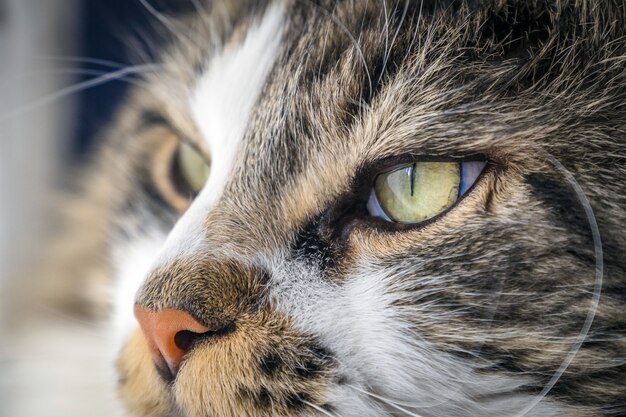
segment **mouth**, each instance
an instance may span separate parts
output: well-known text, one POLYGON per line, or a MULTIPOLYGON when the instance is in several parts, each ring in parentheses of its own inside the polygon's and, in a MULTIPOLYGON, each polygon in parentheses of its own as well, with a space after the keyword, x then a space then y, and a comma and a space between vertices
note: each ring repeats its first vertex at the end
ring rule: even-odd
POLYGON ((154 365, 156 370, 159 375, 166 383, 171 384, 175 381, 175 376, 178 370, 170 368, 170 367, 165 360, 161 356, 161 360, 155 360, 154 365))

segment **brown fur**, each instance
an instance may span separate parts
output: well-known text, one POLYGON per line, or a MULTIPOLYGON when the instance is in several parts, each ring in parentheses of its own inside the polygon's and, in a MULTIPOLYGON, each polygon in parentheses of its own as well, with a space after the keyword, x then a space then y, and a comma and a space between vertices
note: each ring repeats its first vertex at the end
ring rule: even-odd
MULTIPOLYGON (((560 405, 564 415, 615 416, 626 414, 625 324, 626 318, 624 261, 626 208, 624 159, 626 139, 626 7, 620 1, 486 2, 425 1, 390 3, 385 13, 378 1, 291 2, 283 49, 254 111, 223 196, 203 221, 207 250, 194 259, 175 259, 151 274, 137 300, 152 309, 181 308, 204 321, 236 321, 235 333, 192 350, 173 386, 168 386, 154 371, 141 336, 135 335, 120 357, 121 394, 136 416, 155 416, 292 416, 314 411, 303 400, 332 414, 338 405, 328 402, 329 391, 347 382, 340 356, 317 335, 293 323, 270 264, 312 270, 310 279, 341 288, 361 266, 380 273, 400 321, 447 356, 480 363, 480 374, 526 378, 519 391, 530 396, 540 392, 576 341, 591 304, 595 263, 589 223, 571 187, 545 158, 545 151, 556 157, 573 173, 592 203, 604 242, 604 287, 591 332, 557 385, 549 392, 547 401, 560 405), (478 155, 488 158, 492 165, 469 195, 447 214, 423 226, 391 226, 365 216, 363 194, 379 170, 407 157, 467 158, 478 155), (433 289, 432 276, 441 278, 433 289)), ((163 71, 146 77, 148 91, 137 91, 120 111, 120 124, 112 131, 98 172, 122 188, 105 191, 115 200, 103 210, 110 224, 124 218, 122 230, 153 218, 167 230, 184 205, 168 191, 162 168, 155 177, 152 157, 179 133, 202 144, 184 101, 201 64, 213 53, 198 42, 216 35, 225 49, 237 44, 263 5, 248 13, 244 1, 207 6, 207 16, 182 17, 191 41, 175 39, 163 54, 163 71), (141 119, 147 109, 164 117, 167 140, 141 119), (209 32, 203 18, 215 24, 209 32)), ((381 392, 375 381, 353 381, 374 392, 381 392)), ((379 402, 380 414, 398 412, 379 402)))

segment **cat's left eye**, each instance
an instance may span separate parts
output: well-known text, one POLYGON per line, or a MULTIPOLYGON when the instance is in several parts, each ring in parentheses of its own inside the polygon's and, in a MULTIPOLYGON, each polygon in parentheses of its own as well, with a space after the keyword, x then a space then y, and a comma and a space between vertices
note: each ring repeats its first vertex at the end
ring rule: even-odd
POLYGON ((370 215, 381 218, 389 222, 411 224, 423 222, 444 212, 453 206, 471 187, 476 181, 486 165, 486 161, 442 162, 425 161, 401 165, 377 175, 373 185, 367 206, 370 215))
POLYGON ((152 180, 163 199, 173 208, 181 213, 187 209, 192 201, 204 187, 210 175, 211 163, 206 153, 201 150, 188 140, 184 140, 174 135, 157 136, 163 142, 156 146, 150 162, 152 180))
POLYGON ((198 194, 205 184, 208 179, 210 172, 210 162, 206 160, 204 156, 192 146, 186 142, 181 142, 176 154, 175 166, 179 171, 180 177, 184 182, 183 186, 187 187, 190 194, 194 195, 198 194))
POLYGON ((198 195, 206 183, 209 177, 211 169, 210 161, 204 154, 191 144, 181 139, 172 150, 170 158, 169 179, 170 189, 175 192, 166 193, 170 203, 181 212, 185 210, 193 199, 198 195))

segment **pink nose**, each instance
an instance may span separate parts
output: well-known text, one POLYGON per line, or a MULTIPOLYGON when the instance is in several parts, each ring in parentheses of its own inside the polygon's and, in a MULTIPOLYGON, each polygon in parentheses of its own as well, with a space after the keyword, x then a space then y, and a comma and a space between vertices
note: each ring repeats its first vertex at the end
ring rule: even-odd
POLYGON ((148 343, 152 356, 157 368, 165 379, 170 380, 174 379, 186 354, 192 349, 195 341, 203 336, 213 334, 210 329, 202 324, 188 313, 184 311, 173 309, 165 309, 157 311, 152 311, 145 307, 136 304, 134 312, 148 343))

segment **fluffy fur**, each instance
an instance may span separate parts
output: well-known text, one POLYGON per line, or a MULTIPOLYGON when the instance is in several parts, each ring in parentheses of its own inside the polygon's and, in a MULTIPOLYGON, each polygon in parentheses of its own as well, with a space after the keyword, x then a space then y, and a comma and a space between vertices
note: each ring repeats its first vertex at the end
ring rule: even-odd
MULTIPOLYGON (((116 230, 114 242, 142 240, 157 229, 156 247, 167 239, 166 250, 154 258, 135 301, 152 309, 179 308, 212 325, 236 322, 235 333, 197 345, 188 355, 174 383, 168 384, 157 375, 139 330, 130 338, 118 362, 120 394, 135 416, 237 417, 248 416, 617 416, 626 414, 626 313, 624 261, 626 104, 626 8, 621 1, 303 1, 250 2, 242 1, 204 3, 166 26, 173 38, 162 54, 162 64, 123 106, 92 176, 117 185, 96 191, 108 204, 99 207, 105 223, 116 230), (394 164, 422 158, 467 158, 481 156, 491 163, 471 192, 452 210, 425 225, 396 227, 367 217, 365 206, 375 173, 394 164), (184 138, 214 156, 217 180, 211 180, 187 212, 179 215, 166 186, 168 171, 154 168, 157 151, 184 138), (599 306, 594 304, 596 263, 592 224, 573 185, 546 155, 552 155, 571 172, 591 203, 602 237, 603 281, 599 306), (594 322, 587 334, 580 331, 591 316, 594 322), (210 79, 223 70, 225 84, 210 79)), ((130 253, 122 253, 121 261, 135 265, 130 253)))

